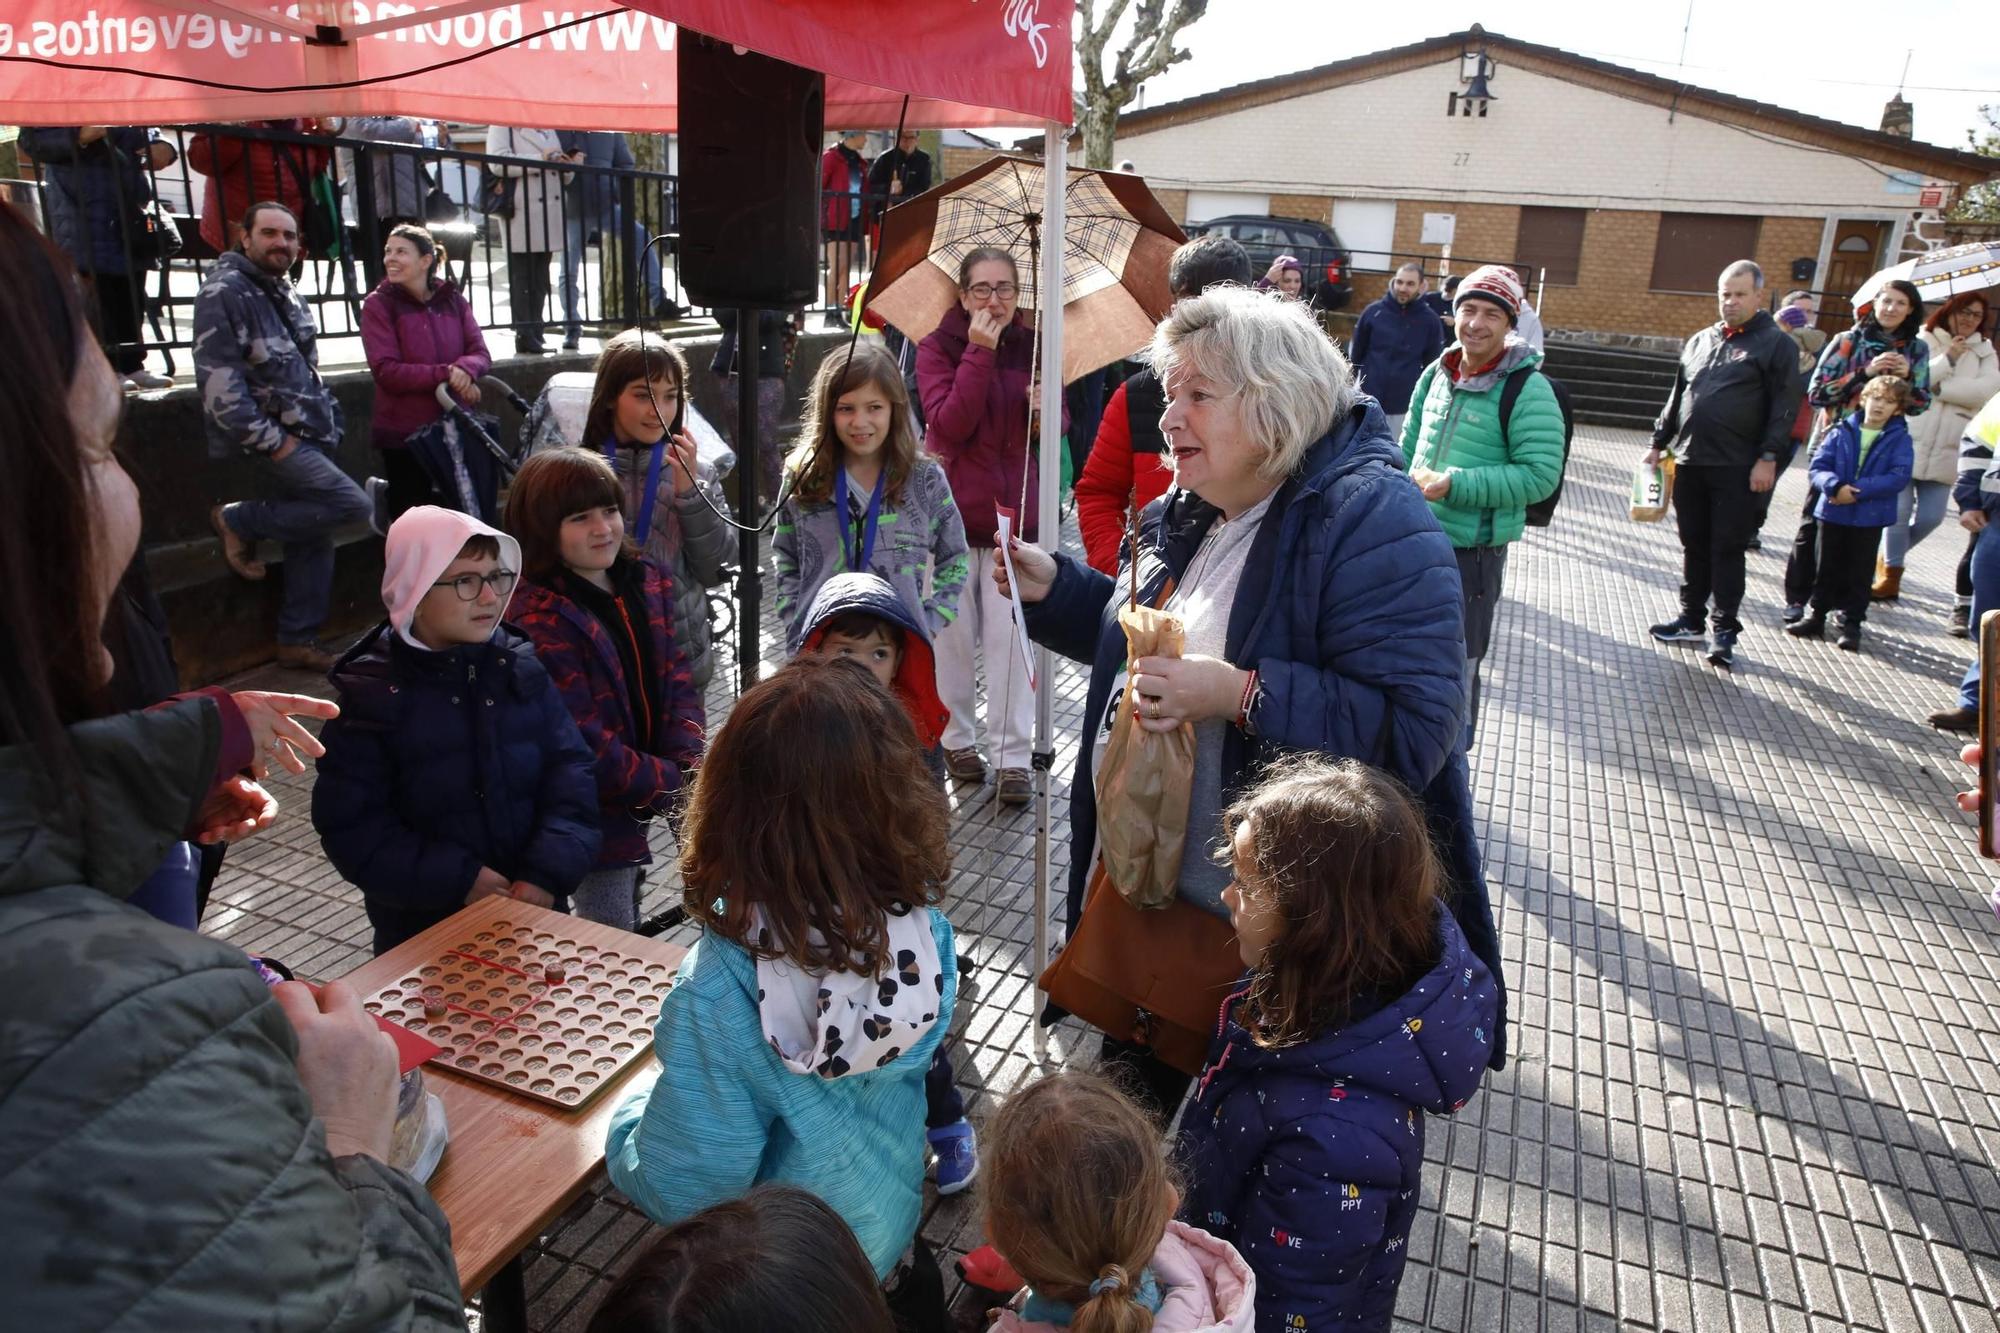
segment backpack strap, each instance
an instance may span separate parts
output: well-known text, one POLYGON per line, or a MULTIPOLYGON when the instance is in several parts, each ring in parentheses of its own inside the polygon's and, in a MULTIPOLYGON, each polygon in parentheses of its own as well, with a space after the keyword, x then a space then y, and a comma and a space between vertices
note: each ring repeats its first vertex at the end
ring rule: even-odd
POLYGON ((1511 450, 1511 441, 1509 437, 1509 426, 1512 412, 1528 378, 1536 372, 1537 367, 1531 365, 1521 367, 1509 373, 1504 381, 1498 407, 1498 412, 1503 444, 1511 450))

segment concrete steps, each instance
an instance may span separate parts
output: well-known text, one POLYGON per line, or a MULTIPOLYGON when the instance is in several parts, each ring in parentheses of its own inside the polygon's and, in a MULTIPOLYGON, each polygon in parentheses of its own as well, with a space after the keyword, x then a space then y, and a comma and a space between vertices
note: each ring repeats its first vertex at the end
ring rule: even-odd
POLYGON ((1551 339, 1546 345, 1544 367, 1549 374, 1563 381, 1569 390, 1577 423, 1649 430, 1672 389, 1678 360, 1669 354, 1551 339))

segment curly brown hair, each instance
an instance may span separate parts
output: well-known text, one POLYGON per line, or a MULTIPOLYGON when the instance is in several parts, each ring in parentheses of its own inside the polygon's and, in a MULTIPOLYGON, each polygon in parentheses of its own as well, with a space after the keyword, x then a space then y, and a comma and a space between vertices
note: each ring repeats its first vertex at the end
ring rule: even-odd
POLYGON ((1131 1100, 1100 1076, 1066 1071, 1043 1079, 1010 1097, 985 1128, 984 1228, 993 1245, 1039 1295, 1077 1306, 1070 1327, 1075 1333, 1144 1333, 1152 1327, 1152 1314, 1136 1301, 1137 1281, 1158 1247, 1177 1205, 1176 1182, 1162 1145, 1159 1127, 1131 1100))
POLYGON ((892 504, 901 501, 904 486, 915 467, 920 448, 911 413, 907 387, 893 356, 875 344, 857 344, 851 351, 836 348, 821 361, 807 396, 806 414, 785 467, 794 475, 793 495, 803 502, 818 504, 830 501, 834 469, 842 465, 845 452, 836 432, 835 411, 839 398, 858 389, 874 385, 889 402, 891 419, 889 435, 883 446, 885 499, 892 504))
POLYGON ((887 953, 887 918, 939 900, 951 867, 948 807, 932 782, 905 709, 856 661, 807 654, 743 694, 710 744, 692 794, 681 836, 681 869, 689 914, 759 958, 784 959, 806 972, 878 973, 887 953), (769 934, 750 939, 750 908, 759 907, 769 934))
POLYGON ((1261 1047, 1283 1047, 1307 1040, 1348 1022, 1355 998, 1370 993, 1398 997, 1436 962, 1440 950, 1435 912, 1443 873, 1419 806, 1394 777, 1362 763, 1308 754, 1283 759, 1224 813, 1224 828, 1232 848, 1239 830, 1247 825, 1250 857, 1232 856, 1237 891, 1247 899, 1269 901, 1280 916, 1279 930, 1255 968, 1243 1011, 1246 1026, 1261 1047))

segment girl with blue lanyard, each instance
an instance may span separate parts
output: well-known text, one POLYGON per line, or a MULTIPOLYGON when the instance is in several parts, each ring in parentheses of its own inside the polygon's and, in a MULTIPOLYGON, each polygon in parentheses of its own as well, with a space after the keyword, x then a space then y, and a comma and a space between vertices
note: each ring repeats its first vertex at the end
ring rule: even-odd
POLYGON ((687 366, 680 352, 667 339, 632 328, 609 339, 599 357, 581 446, 605 456, 620 480, 627 531, 638 550, 670 576, 675 637, 688 658, 695 686, 705 688, 712 674, 712 640, 706 590, 723 582, 736 538, 720 515, 728 511, 716 477, 697 465, 694 443, 685 430, 687 366))
POLYGON ((955 618, 968 573, 967 539, 946 475, 938 462, 920 452, 907 387, 893 358, 877 344, 859 344, 829 353, 815 375, 799 437, 785 468, 789 491, 775 526, 776 609, 785 630, 788 655, 796 653, 806 631, 805 615, 822 583, 842 571, 874 572, 889 581, 913 617, 920 617, 932 641, 955 618))

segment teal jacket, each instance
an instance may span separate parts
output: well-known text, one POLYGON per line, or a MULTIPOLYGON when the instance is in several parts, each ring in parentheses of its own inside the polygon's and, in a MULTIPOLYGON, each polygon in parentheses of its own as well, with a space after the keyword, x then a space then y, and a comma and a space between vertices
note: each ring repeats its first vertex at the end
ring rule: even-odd
POLYGON ((664 1071, 653 1086, 633 1094, 614 1114, 605 1151, 611 1181, 654 1220, 667 1225, 768 1181, 795 1185, 818 1195, 846 1220, 881 1278, 890 1274, 918 1231, 924 1175, 924 1075, 952 1017, 958 983, 952 929, 942 913, 930 908, 944 984, 936 1022, 923 1037, 889 1066, 828 1079, 788 1071, 762 1035, 755 962, 746 949, 707 933, 685 957, 655 1029, 655 1053, 664 1071))
POLYGON ((1540 367, 1543 357, 1523 343, 1509 343, 1495 368, 1454 385, 1452 371, 1463 351, 1455 344, 1423 372, 1414 389, 1400 442, 1407 466, 1446 473, 1452 479, 1448 495, 1429 504, 1455 549, 1508 544, 1523 535, 1526 507, 1550 495, 1562 478, 1564 425, 1556 397, 1545 376, 1533 373, 1522 387, 1504 440, 1497 411, 1506 375, 1523 366, 1540 367))

